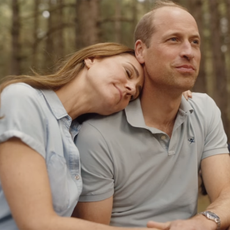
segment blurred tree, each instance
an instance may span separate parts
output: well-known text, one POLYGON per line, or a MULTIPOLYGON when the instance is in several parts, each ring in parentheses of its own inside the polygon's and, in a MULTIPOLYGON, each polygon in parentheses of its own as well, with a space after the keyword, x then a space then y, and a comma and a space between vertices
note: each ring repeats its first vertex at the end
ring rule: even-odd
POLYGON ((99 6, 100 0, 76 0, 77 25, 76 30, 76 47, 77 49, 99 42, 100 28, 99 20, 100 18, 99 6))
MULTIPOLYGON (((31 67, 38 71, 52 70, 54 63, 63 56, 85 46, 98 42, 115 41, 123 43, 133 48, 133 34, 137 21, 147 12, 152 8, 155 0, 117 0, 113 1, 109 0, 47 0, 0 0, 0 48, 4 56, 0 57, 0 77, 9 74, 23 74, 28 73, 31 67)), ((195 85, 193 91, 206 92, 215 100, 221 110, 226 131, 230 137, 229 125, 230 119, 230 105, 228 101, 230 93, 230 0, 195 0, 191 1, 183 0, 176 0, 174 1, 188 8, 190 12, 194 15, 198 24, 202 41, 201 46, 202 57, 199 76, 195 85)))
POLYGON ((50 73, 52 70, 54 54, 53 52, 54 50, 54 45, 53 40, 52 31, 54 27, 54 20, 53 20, 55 12, 52 9, 54 4, 52 0, 48 0, 48 9, 50 10, 45 11, 47 15, 47 35, 45 39, 46 39, 46 45, 44 50, 43 67, 45 69, 49 69, 50 73))
POLYGON ((34 11, 33 9, 34 16, 34 20, 33 24, 34 22, 33 31, 33 36, 32 53, 32 65, 33 67, 36 66, 37 60, 37 50, 38 46, 37 37, 39 25, 39 8, 40 0, 34 0, 34 11))
MULTIPOLYGON (((230 55, 229 57, 230 53, 230 0, 227 0, 226 5, 226 12, 227 16, 226 14, 227 20, 227 31, 226 38, 227 50, 228 52, 227 51, 228 57, 228 61, 230 61, 229 58, 230 60, 230 55)), ((230 67, 230 65, 227 66, 230 67)))
MULTIPOLYGON (((131 19, 132 20, 131 29, 133 32, 134 33, 136 27, 137 21, 137 17, 138 11, 137 6, 137 2, 136 0, 132 0, 131 5, 131 10, 132 14, 131 19)), ((130 42, 131 44, 133 43, 133 39, 132 37, 130 42)))
MULTIPOLYGON (((204 40, 203 31, 204 26, 203 23, 203 16, 204 14, 202 4, 202 0, 192 0, 194 1, 189 1, 187 6, 191 13, 193 15, 197 22, 201 39, 201 41, 205 41, 204 40)), ((200 70, 199 75, 196 81, 196 83, 193 90, 195 91, 202 92, 207 92, 206 83, 205 61, 204 54, 205 56, 205 46, 201 43, 201 53, 203 57, 202 59, 201 57, 200 70)))
POLYGON ((115 9, 115 42, 121 43, 121 2, 120 0, 116 0, 115 9))
POLYGON ((21 59, 20 54, 21 49, 20 38, 20 33, 21 29, 20 24, 20 11, 19 4, 18 0, 12 0, 12 13, 13 11, 12 18, 12 25, 11 29, 12 41, 11 60, 11 65, 10 74, 14 74, 16 75, 21 73, 20 70, 20 63, 21 59))
POLYGON ((220 1, 216 0, 213 0, 209 2, 210 10, 210 23, 212 32, 211 33, 210 39, 212 46, 212 64, 214 69, 215 83, 214 99, 217 104, 219 107, 222 113, 222 118, 226 133, 227 133, 229 136, 230 132, 228 128, 228 122, 227 109, 228 105, 227 90, 226 86, 227 84, 227 80, 225 64, 225 58, 223 53, 221 49, 222 43, 221 38, 222 31, 221 33, 220 24, 221 16, 219 8, 220 1), (222 99, 225 98, 225 100, 222 99))
POLYGON ((64 33, 63 35, 64 29, 64 21, 63 23, 64 17, 63 10, 64 0, 57 0, 57 13, 55 14, 55 18, 56 26, 60 28, 59 29, 57 32, 56 40, 57 44, 56 45, 57 53, 57 57, 59 58, 63 57, 65 52, 63 51, 65 50, 64 43, 64 33))

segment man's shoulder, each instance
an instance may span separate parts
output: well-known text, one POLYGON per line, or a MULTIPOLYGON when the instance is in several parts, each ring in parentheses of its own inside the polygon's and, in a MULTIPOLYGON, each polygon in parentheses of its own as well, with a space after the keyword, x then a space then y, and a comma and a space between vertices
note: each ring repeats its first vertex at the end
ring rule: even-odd
POLYGON ((122 111, 108 116, 96 115, 90 115, 90 117, 81 124, 81 128, 76 140, 76 145, 81 148, 84 148, 84 145, 90 147, 88 146, 93 146, 94 150, 98 144, 99 143, 106 148, 105 145, 106 147, 109 141, 110 144, 115 140, 120 140, 122 137, 122 130, 127 124, 126 119, 124 119, 124 111, 122 111))
POLYGON ((204 93, 193 93, 193 94, 192 98, 188 100, 189 103, 193 111, 191 114, 191 118, 194 122, 196 121, 199 123, 197 124, 202 124, 208 126, 213 126, 215 122, 219 122, 221 119, 221 112, 220 110, 213 99, 208 95, 204 93))
POLYGON ((124 116, 124 111, 122 111, 109 115, 105 116, 97 114, 93 114, 88 117, 83 123, 82 126, 91 125, 96 127, 100 127, 107 126, 105 127, 112 126, 113 126, 117 124, 123 120, 124 116))
POLYGON ((201 93, 193 92, 192 95, 192 100, 199 102, 197 101, 199 101, 203 102, 207 100, 209 101, 213 101, 213 100, 209 95, 205 93, 201 93))
POLYGON ((206 109, 210 108, 217 107, 215 102, 210 96, 205 93, 193 93, 192 96, 192 98, 188 100, 188 101, 193 108, 196 109, 206 109))

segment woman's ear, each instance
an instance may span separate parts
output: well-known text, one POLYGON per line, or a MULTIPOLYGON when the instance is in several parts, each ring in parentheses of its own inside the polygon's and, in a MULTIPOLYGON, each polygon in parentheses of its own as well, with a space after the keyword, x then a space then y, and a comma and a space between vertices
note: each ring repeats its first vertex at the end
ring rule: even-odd
POLYGON ((94 62, 94 58, 87 58, 85 59, 84 60, 85 66, 89 69, 90 69, 94 62))
POLYGON ((135 55, 138 61, 142 64, 145 62, 144 57, 144 52, 146 48, 145 44, 140 40, 137 40, 135 44, 135 55))

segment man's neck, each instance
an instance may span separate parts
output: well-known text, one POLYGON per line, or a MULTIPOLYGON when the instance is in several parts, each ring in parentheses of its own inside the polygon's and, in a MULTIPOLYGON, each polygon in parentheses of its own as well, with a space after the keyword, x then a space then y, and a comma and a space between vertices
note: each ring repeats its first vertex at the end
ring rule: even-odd
POLYGON ((155 89, 151 89, 151 92, 147 92, 149 91, 148 89, 144 89, 142 93, 141 99, 141 103, 144 119, 147 126, 156 128, 164 132, 170 136, 171 137, 175 120, 181 101, 181 95, 179 94, 176 96, 166 92, 163 92, 159 90, 155 89))

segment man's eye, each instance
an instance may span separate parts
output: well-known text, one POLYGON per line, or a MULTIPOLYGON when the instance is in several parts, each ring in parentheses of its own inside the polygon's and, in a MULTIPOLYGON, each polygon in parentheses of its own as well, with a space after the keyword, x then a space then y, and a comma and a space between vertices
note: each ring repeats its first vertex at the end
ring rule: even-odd
POLYGON ((173 37, 169 39, 172 41, 178 41, 178 38, 177 37, 173 37))
POLYGON ((193 40, 193 43, 197 45, 201 44, 199 43, 201 42, 197 39, 193 40))

